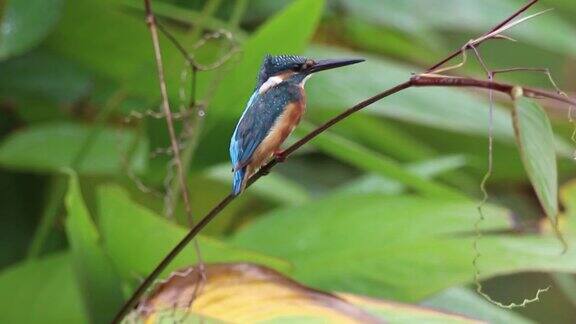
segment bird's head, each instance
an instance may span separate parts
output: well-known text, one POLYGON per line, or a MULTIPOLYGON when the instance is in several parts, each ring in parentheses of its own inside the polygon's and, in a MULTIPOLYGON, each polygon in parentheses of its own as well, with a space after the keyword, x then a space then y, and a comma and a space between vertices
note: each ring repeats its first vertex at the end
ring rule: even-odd
POLYGON ((281 55, 277 56, 267 55, 264 60, 259 73, 257 89, 267 83, 276 83, 287 80, 297 83, 302 83, 312 74, 317 72, 340 67, 357 63, 364 61, 363 59, 338 59, 316 60, 301 56, 291 55, 281 55))

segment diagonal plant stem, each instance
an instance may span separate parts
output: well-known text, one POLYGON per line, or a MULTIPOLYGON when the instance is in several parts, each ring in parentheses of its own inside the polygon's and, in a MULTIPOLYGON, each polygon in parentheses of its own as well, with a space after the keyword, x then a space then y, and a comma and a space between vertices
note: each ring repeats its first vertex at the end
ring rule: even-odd
MULTIPOLYGON (((440 75, 422 74, 413 76, 406 81, 364 100, 346 110, 324 123, 284 150, 284 157, 287 157, 329 128, 358 111, 380 100, 409 88, 422 87, 468 87, 492 90, 506 94, 513 98, 520 89, 523 96, 531 98, 547 98, 566 103, 576 105, 576 100, 568 97, 540 89, 520 87, 515 85, 471 78, 444 76, 440 75)), ((133 308, 144 293, 173 260, 196 236, 209 223, 231 202, 237 197, 229 193, 201 219, 160 262, 156 267, 145 279, 126 302, 117 314, 113 322, 118 324, 127 313, 133 308)), ((251 186, 256 181, 270 172, 280 161, 272 159, 248 180, 247 187, 251 186)), ((504 21, 492 29, 489 33, 500 28, 533 5, 538 0, 533 0, 504 21)), ((431 71, 463 52, 461 48, 456 54, 451 54, 426 71, 431 71)))

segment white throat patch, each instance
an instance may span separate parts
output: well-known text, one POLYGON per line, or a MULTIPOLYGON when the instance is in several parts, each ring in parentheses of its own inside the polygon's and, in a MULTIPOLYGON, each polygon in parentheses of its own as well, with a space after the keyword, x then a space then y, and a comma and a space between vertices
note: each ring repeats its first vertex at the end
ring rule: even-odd
POLYGON ((261 94, 265 93, 266 91, 284 81, 282 77, 280 76, 273 76, 269 78, 261 85, 258 91, 261 94))
POLYGON ((300 86, 303 87, 304 87, 304 86, 308 79, 310 79, 311 75, 310 73, 309 75, 308 75, 301 81, 300 86))
MULTIPOLYGON (((273 76, 269 78, 262 84, 258 90, 259 94, 263 94, 270 89, 275 86, 281 83, 285 80, 285 77, 289 77, 289 75, 276 75, 278 76, 273 76)), ((312 75, 308 75, 300 82, 299 87, 304 87, 304 86, 306 82, 311 76, 312 75)))

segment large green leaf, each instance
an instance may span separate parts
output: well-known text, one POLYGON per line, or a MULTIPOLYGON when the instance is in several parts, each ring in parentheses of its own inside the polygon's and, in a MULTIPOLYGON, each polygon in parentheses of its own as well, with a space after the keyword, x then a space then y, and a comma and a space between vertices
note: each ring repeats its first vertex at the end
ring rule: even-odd
MULTIPOLYGON (((202 26, 208 30, 230 30, 236 39, 245 39, 246 37, 244 31, 216 17, 207 16, 204 12, 200 11, 191 10, 187 3, 178 3, 162 2, 158 1, 153 3, 153 11, 157 17, 163 17, 184 23, 194 23, 198 21, 202 21, 202 26)), ((138 0, 106 0, 109 2, 141 12, 144 16, 144 9, 142 1, 138 0)))
POLYGON ((113 268, 110 261, 100 245, 100 238, 97 230, 84 203, 78 180, 73 173, 70 178, 68 192, 66 198, 66 203, 68 214, 66 221, 66 231, 71 247, 76 276, 80 285, 84 302, 93 323, 103 323, 108 322, 113 318, 118 306, 122 304, 123 299, 120 278, 113 268))
MULTIPOLYGON (((486 0, 481 2, 453 0, 435 0, 427 1, 424 8, 418 0, 398 1, 385 1, 371 0, 363 1, 345 0, 345 6, 349 12, 356 17, 376 24, 389 26, 417 36, 437 37, 436 30, 443 30, 464 32, 480 34, 485 32, 505 18, 518 10, 527 1, 515 0, 486 0), (454 15, 446 14, 447 10, 459 13, 454 15), (422 10, 414 10, 414 8, 422 8, 422 10)), ((550 51, 576 55, 576 44, 573 40, 576 36, 576 29, 572 26, 551 12, 513 28, 505 33, 513 38, 550 51)))
MULTIPOLYGON (((367 238, 357 241, 351 238, 356 235, 373 238, 374 249, 379 244, 390 244, 400 242, 408 242, 422 238, 470 231, 477 216, 475 204, 464 200, 452 200, 432 199, 403 196, 392 197, 378 194, 354 195, 336 194, 323 199, 313 201, 294 208, 286 208, 271 212, 242 230, 235 237, 234 242, 251 244, 271 240, 261 249, 273 249, 277 253, 286 254, 289 258, 311 256, 323 248, 327 248, 331 251, 353 248, 368 243, 367 238), (286 238, 286 244, 277 246, 273 243, 286 238), (303 247, 294 249, 291 243, 300 242, 303 247), (268 227, 282 229, 282 232, 264 229, 268 227), (437 222, 443 226, 429 226, 437 222), (287 234, 298 231, 298 235, 287 234), (311 245, 306 250, 302 248, 311 245)), ((487 219, 482 224, 486 230, 504 229, 509 227, 510 223, 505 210, 489 206, 486 211, 487 219)))
POLYGON ((88 318, 84 311, 79 287, 74 279, 74 274, 69 256, 65 254, 58 254, 38 260, 22 263, 6 269, 0 273, 0 303, 2 307, 0 314, 0 322, 5 323, 88 323, 88 318))
POLYGON ((524 166, 536 194, 547 215, 556 227, 558 210, 558 180, 553 131, 549 120, 546 114, 534 100, 522 97, 515 100, 514 115, 514 124, 518 145, 524 166))
MULTIPOLYGON (((98 205, 100 229, 104 246, 117 268, 125 278, 134 279, 149 273, 178 241, 186 234, 187 230, 160 217, 149 210, 132 202, 124 190, 114 186, 103 186, 98 189, 98 205)), ((251 262, 268 265, 274 268, 286 270, 288 265, 281 260, 244 249, 239 249, 211 237, 199 236, 199 242, 202 253, 203 260, 207 262, 251 262)), ((193 264, 197 258, 192 242, 171 264, 167 271, 171 271, 182 266, 193 264)))
MULTIPOLYGON (((137 70, 141 69, 147 56, 151 60, 153 55, 151 41, 146 29, 143 18, 139 22, 138 18, 118 12, 112 5, 100 1, 86 0, 67 1, 62 19, 56 31, 49 39, 49 46, 61 55, 71 58, 83 64, 99 74, 119 80, 129 79, 137 70)), ((154 79, 153 74, 149 79, 154 79)))
MULTIPOLYGON (((239 232, 233 241, 241 246, 254 249, 289 260, 294 264, 296 278, 308 284, 325 289, 348 291, 405 300, 417 300, 451 286, 471 282, 474 271, 472 261, 475 255, 472 243, 475 236, 469 237, 465 232, 472 232, 479 214, 474 203, 405 197, 388 197, 376 195, 354 196, 337 195, 330 198, 306 204, 299 208, 286 209, 270 213, 239 232)), ((558 244, 552 237, 492 235, 485 235, 478 245, 483 257, 479 260, 481 278, 522 271, 576 271, 576 252, 570 251, 558 257, 558 244)), ((509 228, 503 211, 490 207, 485 212, 488 220, 480 224, 486 229, 496 230, 509 228)))
POLYGON ((8 0, 4 6, 0 24, 0 60, 22 53, 38 44, 50 31, 59 18, 63 0, 8 0))
MULTIPOLYGON (((48 47, 55 52, 67 58, 78 62, 92 71, 98 76, 114 80, 127 92, 151 100, 156 100, 160 95, 151 38, 145 23, 144 15, 135 15, 120 9, 117 5, 104 1, 86 0, 66 1, 61 21, 55 31, 48 39, 48 47)), ((174 94, 178 93, 180 82, 180 73, 185 67, 183 58, 174 47, 170 45, 166 38, 160 35, 163 59, 169 91, 174 94)), ((177 31, 172 32, 179 35, 177 31)))
POLYGON ((558 10, 558 14, 563 15, 564 15, 564 17, 570 18, 571 16, 569 15, 576 13, 576 3, 570 0, 544 0, 543 2, 547 4, 547 5, 560 10, 558 10))
POLYGON ((237 118, 240 114, 254 87, 258 70, 266 54, 297 54, 303 51, 314 31, 321 16, 324 0, 296 0, 285 9, 265 23, 254 35, 247 40, 243 47, 243 55, 237 66, 228 73, 224 81, 219 87, 216 93, 211 110, 214 114, 237 118))
POLYGON ((477 322, 476 320, 449 312, 443 312, 435 309, 424 307, 417 307, 392 301, 393 302, 384 301, 351 294, 343 294, 344 299, 362 308, 375 316, 383 319, 387 323, 409 324, 430 323, 456 324, 461 323, 473 324, 477 322))
MULTIPOLYGON (((88 73, 71 62, 53 54, 43 51, 36 51, 23 56, 0 62, 0 95, 14 100, 20 101, 33 99, 42 100, 42 104, 46 105, 45 101, 60 103, 68 103, 74 101, 87 94, 91 84, 88 73)), ((26 111, 34 107, 21 106, 19 109, 26 115, 26 111)), ((61 107, 54 107, 55 110, 61 107)))
POLYGON ((464 288, 454 287, 446 290, 424 301, 422 305, 431 307, 440 310, 460 314, 485 321, 488 323, 525 324, 534 322, 523 317, 512 311, 504 309, 492 304, 473 291, 464 288))
MULTIPOLYGON (((364 194, 368 193, 391 194, 399 194, 403 192, 408 188, 401 182, 396 181, 391 178, 385 177, 377 174, 369 173, 360 177, 341 186, 340 192, 345 193, 364 194)), ((463 167, 466 163, 464 156, 446 156, 414 163, 406 164, 405 170, 418 175, 423 179, 430 179, 446 172, 454 170, 463 167)))
MULTIPOLYGON (((333 127, 331 131, 356 142, 364 144, 380 152, 384 152, 388 155, 400 159, 398 160, 417 161, 434 156, 434 151, 431 147, 420 141, 407 130, 402 129, 393 121, 388 121, 373 115, 365 114, 355 114, 355 115, 340 122, 337 127, 333 127)), ((306 113, 306 118, 316 124, 320 124, 331 118, 337 113, 333 110, 321 109, 312 106, 306 113)))
POLYGON ((568 229, 571 235, 576 234, 576 180, 572 180, 563 186, 560 191, 560 198, 561 202, 565 209, 565 215, 567 216, 569 225, 568 229))
MULTIPOLYGON (((312 141, 312 144, 321 150, 328 153, 365 171, 377 173, 382 176, 394 179, 424 195, 432 197, 458 197, 460 194, 446 186, 437 183, 431 180, 422 177, 405 169, 397 162, 378 153, 361 146, 344 138, 328 132, 325 132, 312 141)), ((303 135, 310 132, 315 128, 304 122, 298 129, 297 133, 303 135)))
MULTIPOLYGON (((279 174, 270 174, 262 178, 251 187, 251 191, 271 201, 287 204, 298 204, 306 201, 309 199, 308 194, 302 186, 279 174)), ((230 184, 232 180, 232 172, 229 164, 212 167, 206 171, 208 176, 212 178, 228 184, 230 184)))
POLYGON ((49 123, 38 125, 13 133, 0 144, 0 165, 16 169, 20 169, 52 172, 75 166, 79 173, 101 175, 124 173, 123 159, 127 158, 135 172, 140 172, 145 168, 147 160, 147 143, 142 139, 137 139, 135 133, 131 131, 105 127, 99 129, 94 126, 85 126, 80 124, 66 123, 49 123), (137 145, 132 157, 124 155, 129 154, 133 145, 137 145), (86 140, 90 137, 94 138, 92 141, 86 140), (85 146, 91 143, 90 147, 85 146))

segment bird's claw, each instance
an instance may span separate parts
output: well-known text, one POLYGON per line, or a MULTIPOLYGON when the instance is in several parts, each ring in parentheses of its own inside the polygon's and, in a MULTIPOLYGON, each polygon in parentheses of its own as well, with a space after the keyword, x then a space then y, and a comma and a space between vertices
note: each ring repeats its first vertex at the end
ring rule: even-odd
POLYGON ((287 157, 284 151, 277 151, 275 152, 274 153, 274 157, 276 161, 280 162, 280 163, 285 161, 287 157))

